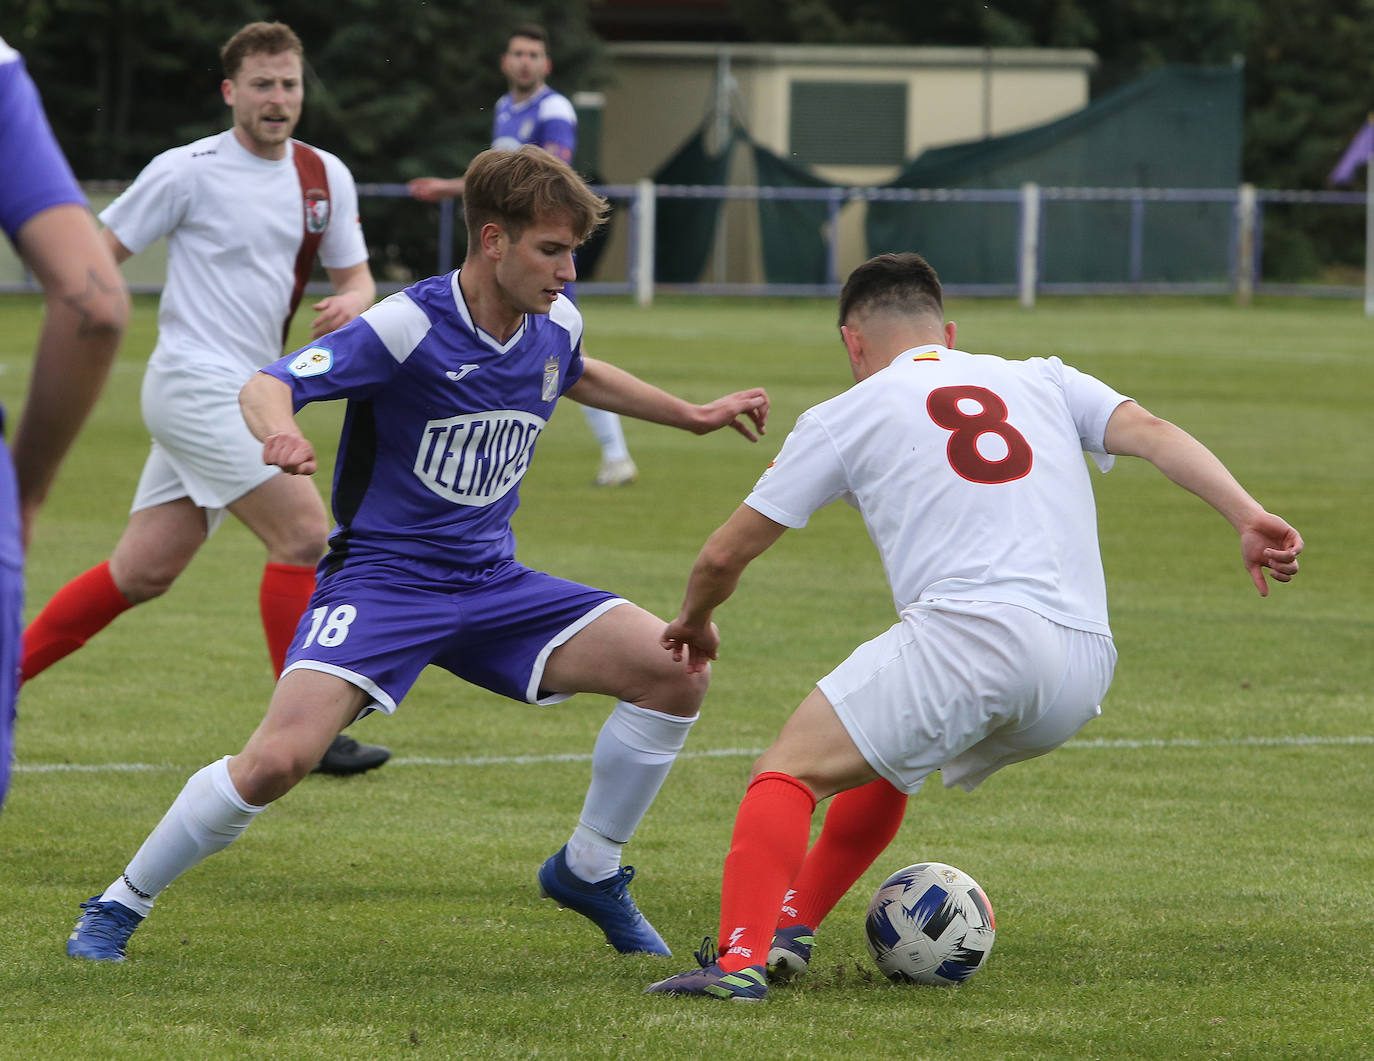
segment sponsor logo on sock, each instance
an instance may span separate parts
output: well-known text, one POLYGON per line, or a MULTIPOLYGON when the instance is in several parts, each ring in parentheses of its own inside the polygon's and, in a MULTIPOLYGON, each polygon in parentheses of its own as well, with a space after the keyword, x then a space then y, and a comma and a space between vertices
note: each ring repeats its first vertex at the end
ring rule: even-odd
POLYGON ((123 883, 134 893, 141 898, 151 901, 153 897, 151 894, 144 891, 135 886, 126 874, 121 874, 123 883))
POLYGON ((789 889, 785 895, 781 908, 782 912, 788 916, 794 918, 798 917, 796 908, 792 905, 797 892, 793 889, 789 889))
POLYGON ((735 954, 747 958, 752 957, 752 950, 749 948, 738 946, 738 942, 745 932, 745 928, 741 926, 736 928, 730 933, 726 950, 727 953, 735 954))

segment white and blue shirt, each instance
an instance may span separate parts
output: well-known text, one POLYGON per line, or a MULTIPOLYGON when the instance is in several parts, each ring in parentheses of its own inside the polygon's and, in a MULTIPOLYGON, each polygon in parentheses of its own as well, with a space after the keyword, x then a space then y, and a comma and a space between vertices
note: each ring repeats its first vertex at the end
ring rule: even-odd
POLYGON ((544 148, 553 143, 566 150, 566 160, 570 160, 575 150, 577 119, 575 109, 567 98, 546 85, 526 101, 514 102, 508 92, 498 100, 493 121, 492 148, 515 150, 526 144, 534 144, 544 148))
POLYGON ((378 303, 351 323, 262 370, 290 385, 296 410, 313 401, 347 399, 331 502, 337 526, 330 542, 333 563, 346 556, 389 554, 477 567, 513 558, 516 545, 510 522, 519 503, 518 488, 558 398, 582 376, 582 317, 570 300, 558 297, 548 315, 527 314, 517 332, 502 344, 474 324, 454 272, 418 282, 378 303))

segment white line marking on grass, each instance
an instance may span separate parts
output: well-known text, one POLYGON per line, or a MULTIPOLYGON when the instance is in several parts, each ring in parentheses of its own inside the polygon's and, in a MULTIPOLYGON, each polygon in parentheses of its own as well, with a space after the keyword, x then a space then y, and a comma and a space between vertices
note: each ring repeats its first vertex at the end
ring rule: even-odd
MULTIPOLYGON (((1276 737, 1247 737, 1204 740, 1187 738, 1163 739, 1114 739, 1072 740, 1063 748, 1086 750, 1111 749, 1143 750, 1154 749, 1188 749, 1234 747, 1279 748, 1322 746, 1374 746, 1374 736, 1340 736, 1326 737, 1295 735, 1276 737)), ((484 766, 529 765, 590 762, 591 753, 562 753, 545 755, 458 757, 400 757, 391 759, 386 766, 480 767, 484 766)), ((93 764, 51 763, 15 763, 12 772, 41 774, 58 773, 182 772, 196 768, 172 763, 115 763, 93 764)), ((722 748, 682 752, 679 760, 757 757, 764 749, 722 748)))
POLYGON ((1203 740, 1186 738, 1164 739, 1119 739, 1073 740, 1062 746, 1066 748, 1097 749, 1151 749, 1241 747, 1357 746, 1374 744, 1374 736, 1323 737, 1296 735, 1283 737, 1250 737, 1203 740))

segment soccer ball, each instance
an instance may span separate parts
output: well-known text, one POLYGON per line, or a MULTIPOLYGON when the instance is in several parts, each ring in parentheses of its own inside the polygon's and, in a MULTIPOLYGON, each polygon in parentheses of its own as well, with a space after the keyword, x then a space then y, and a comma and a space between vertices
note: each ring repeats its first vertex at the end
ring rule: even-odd
POLYGON ((909 866, 889 876, 878 889, 869 906, 865 926, 868 948, 880 970, 893 982, 947 985, 962 983, 984 966, 995 938, 995 917, 989 900, 976 881, 962 871, 944 863, 930 862, 909 866))

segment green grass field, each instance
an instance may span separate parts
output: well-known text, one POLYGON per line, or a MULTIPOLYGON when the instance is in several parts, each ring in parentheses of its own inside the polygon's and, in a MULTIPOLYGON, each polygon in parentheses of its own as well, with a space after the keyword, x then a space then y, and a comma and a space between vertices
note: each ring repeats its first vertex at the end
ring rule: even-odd
MULTIPOLYGON (((510 704, 431 669, 394 717, 364 719, 355 735, 393 748, 393 763, 359 779, 308 778, 230 849, 189 873, 164 894, 121 967, 72 962, 62 951, 79 903, 114 878, 194 769, 238 749, 263 712, 272 684, 256 611, 262 549, 237 523, 222 527, 169 596, 132 612, 24 690, 16 776, 0 825, 5 907, 0 955, 0 1057, 261 1058, 1367 1058, 1374 1049, 1374 609, 1368 553, 1374 514, 1374 327, 1351 302, 1262 302, 1246 310, 1211 300, 1046 300, 1030 313, 1004 301, 952 303, 963 348, 1016 355, 1059 354, 1201 436, 1266 505, 1293 521, 1308 542, 1300 579, 1260 600, 1241 567, 1232 531, 1214 512, 1138 461, 1094 478, 1120 665, 1102 717, 1057 754, 1003 771, 972 795, 930 784, 914 801, 897 840, 826 921, 810 978, 753 1008, 642 996, 647 983, 692 965, 691 951, 715 926, 720 867, 750 763, 814 680, 892 619, 890 596, 856 514, 836 505, 758 560, 719 617, 725 642, 702 720, 630 850, 637 900, 677 952, 672 960, 615 955, 587 922, 538 898, 533 872, 572 830, 589 772, 587 757, 609 702, 585 696, 553 709, 510 704), (875 976, 861 934, 867 899, 887 872, 927 858, 950 862, 973 874, 992 897, 1000 930, 987 969, 958 990, 898 988, 875 976)), ((516 528, 525 562, 612 589, 665 616, 675 611, 695 550, 745 495, 800 411, 849 383, 829 302, 666 300, 649 311, 606 299, 586 305, 591 351, 695 399, 761 383, 774 399, 770 435, 755 448, 728 431, 705 439, 633 422, 627 429, 642 481, 611 493, 592 489, 596 448, 576 409, 557 415, 525 484, 516 528)), ((120 531, 146 448, 137 391, 154 332, 153 302, 143 299, 108 390, 42 514, 29 564, 30 614, 67 579, 106 557, 120 531)), ((0 298, 0 396, 16 415, 38 318, 35 299, 0 298)), ((331 458, 338 409, 309 408, 301 421, 331 458)))

